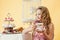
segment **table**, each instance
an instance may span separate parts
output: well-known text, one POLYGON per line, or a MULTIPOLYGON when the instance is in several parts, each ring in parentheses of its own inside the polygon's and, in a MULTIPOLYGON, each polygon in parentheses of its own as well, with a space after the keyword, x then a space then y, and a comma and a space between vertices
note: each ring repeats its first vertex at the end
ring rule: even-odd
POLYGON ((22 34, 0 34, 0 40, 23 40, 22 34))

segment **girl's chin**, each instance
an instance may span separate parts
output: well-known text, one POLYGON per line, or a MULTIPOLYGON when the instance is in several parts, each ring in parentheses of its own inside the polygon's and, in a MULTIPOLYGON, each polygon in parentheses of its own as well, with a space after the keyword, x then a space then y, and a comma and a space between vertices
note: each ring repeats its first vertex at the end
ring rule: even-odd
POLYGON ((35 30, 39 33, 42 33, 44 31, 35 30))

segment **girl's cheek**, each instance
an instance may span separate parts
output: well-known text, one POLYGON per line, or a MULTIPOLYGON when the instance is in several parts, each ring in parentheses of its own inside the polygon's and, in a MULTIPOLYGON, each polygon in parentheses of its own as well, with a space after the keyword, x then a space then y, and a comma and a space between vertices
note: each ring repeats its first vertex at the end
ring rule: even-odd
POLYGON ((39 15, 38 18, 41 18, 41 15, 39 15))

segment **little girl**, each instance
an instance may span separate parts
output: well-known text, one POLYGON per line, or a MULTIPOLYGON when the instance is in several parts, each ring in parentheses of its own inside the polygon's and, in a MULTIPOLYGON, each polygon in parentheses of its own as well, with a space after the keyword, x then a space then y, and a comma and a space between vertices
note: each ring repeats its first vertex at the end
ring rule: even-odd
MULTIPOLYGON (((54 34, 54 27, 52 22, 51 21, 51 20, 48 9, 46 7, 42 6, 41 5, 38 9, 37 7, 36 14, 36 20, 33 22, 31 23, 33 24, 31 28, 31 26, 27 29, 23 31, 24 34, 29 33, 27 32, 33 31, 32 35, 33 33, 32 38, 32 40, 53 40, 54 34)), ((28 37, 28 36, 27 35, 27 37, 28 37)), ((27 38, 27 40, 28 40, 28 39, 27 38)))

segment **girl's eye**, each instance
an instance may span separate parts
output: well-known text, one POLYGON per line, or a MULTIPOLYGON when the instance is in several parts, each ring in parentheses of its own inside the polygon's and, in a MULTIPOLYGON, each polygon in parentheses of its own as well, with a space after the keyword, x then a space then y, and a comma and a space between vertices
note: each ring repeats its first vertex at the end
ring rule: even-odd
POLYGON ((41 15, 41 13, 40 13, 36 15, 41 15))
POLYGON ((42 14, 36 14, 36 16, 40 15, 42 14))
POLYGON ((37 14, 40 15, 42 14, 37 14))
POLYGON ((38 15, 42 15, 40 14, 35 14, 38 15))

